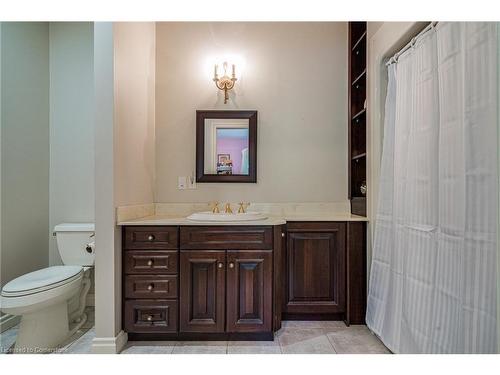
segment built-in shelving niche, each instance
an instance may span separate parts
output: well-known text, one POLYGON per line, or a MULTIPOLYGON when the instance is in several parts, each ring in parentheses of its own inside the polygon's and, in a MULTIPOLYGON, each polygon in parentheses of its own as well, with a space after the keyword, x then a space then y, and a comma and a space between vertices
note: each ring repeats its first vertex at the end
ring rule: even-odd
POLYGON ((366 65, 367 27, 366 22, 349 22, 349 120, 348 124, 349 144, 349 159, 348 163, 349 177, 349 198, 351 202, 351 213, 366 216, 366 114, 367 110, 366 105, 366 65))

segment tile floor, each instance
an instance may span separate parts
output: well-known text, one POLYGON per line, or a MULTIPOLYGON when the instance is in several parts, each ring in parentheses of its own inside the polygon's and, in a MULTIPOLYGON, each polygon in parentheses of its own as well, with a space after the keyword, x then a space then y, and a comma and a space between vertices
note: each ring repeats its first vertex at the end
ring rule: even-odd
MULTIPOLYGON (((121 354, 322 354, 350 354, 387 354, 391 352, 364 325, 346 327, 343 322, 327 321, 285 321, 281 330, 277 333, 274 341, 156 341, 128 342, 121 354)), ((56 353, 65 353, 76 354, 91 353, 92 340, 95 335, 93 324, 93 309, 89 309, 90 318, 88 323, 60 348, 56 353)), ((2 353, 14 343, 17 326, 1 334, 1 342, 2 353)))

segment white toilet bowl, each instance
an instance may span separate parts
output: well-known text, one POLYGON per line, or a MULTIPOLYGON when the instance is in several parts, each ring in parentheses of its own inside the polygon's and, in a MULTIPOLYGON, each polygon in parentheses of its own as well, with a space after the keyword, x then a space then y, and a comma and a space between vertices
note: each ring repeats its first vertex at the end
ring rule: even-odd
POLYGON ((15 353, 35 353, 50 352, 55 350, 78 329, 84 324, 87 318, 84 312, 86 297, 90 288, 90 272, 94 257, 94 244, 88 240, 93 237, 94 224, 65 224, 55 227, 58 238, 58 248, 65 265, 49 267, 23 275, 9 282, 2 288, 0 300, 0 308, 3 313, 22 316, 16 340, 15 353))
POLYGON ((26 274, 6 284, 2 290, 1 297, 2 312, 22 316, 21 322, 16 341, 16 351, 31 353, 35 353, 52 351, 70 335, 70 329, 68 309, 68 301, 81 290, 84 271, 81 266, 54 266, 26 274))

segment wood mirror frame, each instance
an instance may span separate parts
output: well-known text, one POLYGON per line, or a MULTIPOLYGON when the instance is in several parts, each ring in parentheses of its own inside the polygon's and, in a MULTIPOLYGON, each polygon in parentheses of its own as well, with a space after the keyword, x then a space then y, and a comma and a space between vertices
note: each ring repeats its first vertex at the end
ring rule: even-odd
POLYGON ((234 183, 257 183, 257 111, 223 110, 196 110, 196 182, 206 183, 219 183, 223 182, 234 183), (248 175, 227 175, 205 174, 205 119, 248 119, 249 123, 249 137, 248 141, 249 157, 249 162, 248 175))

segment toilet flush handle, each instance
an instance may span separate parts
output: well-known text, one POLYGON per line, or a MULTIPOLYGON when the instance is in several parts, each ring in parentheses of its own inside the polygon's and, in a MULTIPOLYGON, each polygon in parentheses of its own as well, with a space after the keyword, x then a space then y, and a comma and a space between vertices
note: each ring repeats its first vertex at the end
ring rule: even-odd
POLYGON ((86 253, 92 254, 94 252, 95 246, 95 242, 91 242, 87 244, 85 250, 88 252, 86 253))

